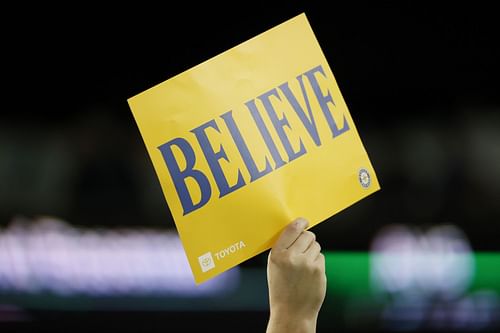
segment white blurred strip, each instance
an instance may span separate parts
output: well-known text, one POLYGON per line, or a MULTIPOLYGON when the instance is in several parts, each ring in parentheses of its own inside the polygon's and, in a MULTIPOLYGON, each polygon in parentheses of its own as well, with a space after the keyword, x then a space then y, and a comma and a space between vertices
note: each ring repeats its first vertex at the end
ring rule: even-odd
POLYGON ((373 288, 391 293, 401 292, 406 294, 426 296, 439 296, 443 298, 454 298, 464 294, 473 280, 475 272, 475 262, 470 243, 465 234, 457 226, 449 224, 434 225, 427 230, 414 229, 402 224, 388 225, 378 233, 372 242, 371 269, 373 288))
POLYGON ((0 291, 35 293, 46 291, 64 295, 70 294, 107 295, 157 295, 192 296, 209 295, 233 290, 238 286, 240 277, 238 266, 198 286, 194 282, 190 268, 181 243, 176 233, 151 230, 113 229, 77 229, 59 220, 51 218, 44 218, 28 223, 19 220, 15 221, 6 229, 0 231, 0 291))

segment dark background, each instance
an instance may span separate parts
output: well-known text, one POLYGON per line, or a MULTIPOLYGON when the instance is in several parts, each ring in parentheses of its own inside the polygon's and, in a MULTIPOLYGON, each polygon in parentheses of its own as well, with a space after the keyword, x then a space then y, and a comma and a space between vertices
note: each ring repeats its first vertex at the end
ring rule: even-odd
MULTIPOLYGON (((304 11, 329 62, 381 183, 382 190, 315 227, 319 241, 327 251, 368 251, 374 234, 387 224, 427 225, 452 222, 464 231, 475 251, 499 251, 500 189, 500 68, 499 23, 496 10, 484 2, 450 3, 438 7, 433 3, 384 1, 375 3, 312 2, 277 3, 235 3, 222 6, 209 3, 118 4, 109 8, 79 4, 63 6, 35 5, 5 11, 3 15, 12 19, 2 23, 2 69, 3 93, 0 123, 0 225, 5 227, 14 216, 54 215, 80 227, 139 227, 174 229, 173 222, 139 132, 127 103, 127 99, 304 11)), ((231 318, 228 328, 254 324, 255 331, 264 331, 267 313, 235 312, 216 315, 186 313, 74 313, 63 316, 56 312, 45 313, 41 322, 17 324, 13 327, 56 328, 56 321, 80 327, 111 327, 115 332, 136 327, 160 331, 161 325, 195 317, 207 323, 223 318, 231 318)), ((266 258, 259 256, 241 265, 263 267, 266 258)))

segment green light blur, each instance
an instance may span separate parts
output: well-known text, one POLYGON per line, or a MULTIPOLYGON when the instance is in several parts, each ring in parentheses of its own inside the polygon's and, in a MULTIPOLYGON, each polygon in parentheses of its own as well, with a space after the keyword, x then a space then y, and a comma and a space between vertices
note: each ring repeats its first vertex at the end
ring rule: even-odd
POLYGON ((343 295, 363 295, 370 294, 369 255, 365 252, 324 252, 326 264, 327 284, 328 292, 330 293, 343 295))
MULTIPOLYGON (((348 296, 367 296, 371 294, 370 277, 370 253, 366 252, 342 252, 326 251, 324 253, 326 261, 326 271, 328 283, 327 287, 329 293, 348 296)), ((500 294, 500 252, 474 252, 475 269, 474 276, 468 291, 485 290, 495 291, 500 294)))
POLYGON ((487 289, 494 290, 500 293, 500 252, 484 252, 480 253, 475 253, 475 262, 476 266, 475 277, 471 285, 470 289, 473 290, 487 289))

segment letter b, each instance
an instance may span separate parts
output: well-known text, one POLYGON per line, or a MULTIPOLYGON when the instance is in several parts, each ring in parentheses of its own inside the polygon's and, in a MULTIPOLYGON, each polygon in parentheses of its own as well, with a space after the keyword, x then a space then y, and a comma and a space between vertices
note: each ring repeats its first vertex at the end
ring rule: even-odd
POLYGON ((208 178, 200 170, 194 169, 196 158, 194 151, 187 140, 180 138, 176 138, 158 147, 161 152, 166 164, 181 202, 183 209, 183 216, 201 207, 207 203, 211 196, 211 188, 208 178), (191 197, 185 181, 184 180, 189 177, 193 178, 199 186, 201 191, 201 197, 199 202, 195 204, 191 197), (186 161, 186 166, 185 170, 180 170, 179 165, 176 160, 173 153, 172 148, 173 145, 177 146, 182 152, 186 161))

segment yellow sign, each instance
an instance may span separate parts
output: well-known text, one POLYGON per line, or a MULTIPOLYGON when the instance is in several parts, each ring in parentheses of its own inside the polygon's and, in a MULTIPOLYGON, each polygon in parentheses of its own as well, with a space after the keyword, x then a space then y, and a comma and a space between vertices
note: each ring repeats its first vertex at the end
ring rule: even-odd
POLYGON ((331 70, 304 13, 279 25, 127 100, 129 104, 153 164, 185 250, 196 283, 201 283, 270 248, 285 225, 300 216, 307 218, 312 227, 379 189, 377 178, 331 70))

